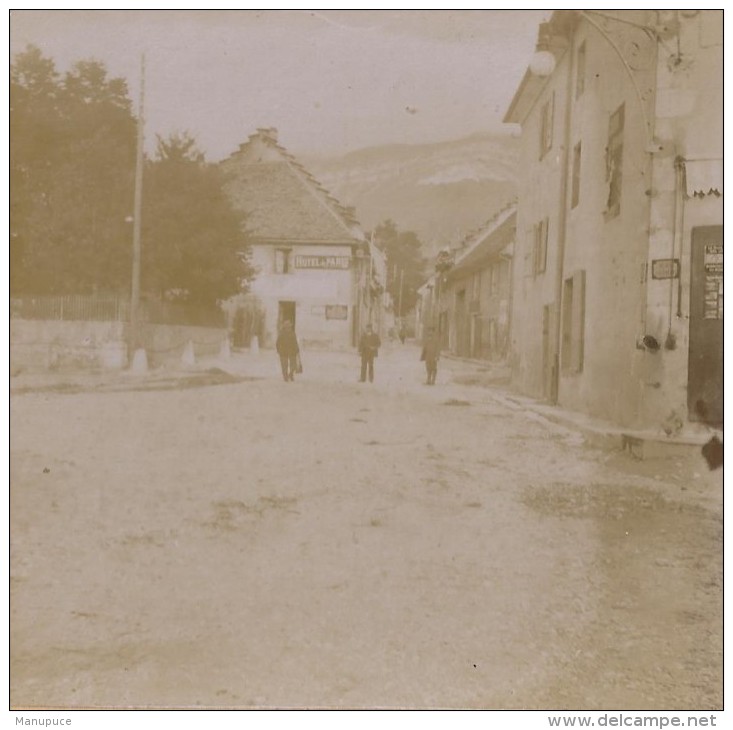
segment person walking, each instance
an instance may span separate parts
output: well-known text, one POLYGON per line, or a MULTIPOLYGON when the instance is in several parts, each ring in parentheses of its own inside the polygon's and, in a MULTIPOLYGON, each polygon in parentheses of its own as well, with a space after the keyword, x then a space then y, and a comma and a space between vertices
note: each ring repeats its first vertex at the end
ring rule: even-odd
POLYGON ((368 374, 369 381, 373 383, 374 375, 374 360, 378 354, 378 350, 381 345, 381 341, 378 335, 373 330, 371 325, 367 325, 365 333, 361 336, 359 347, 359 352, 361 356, 361 371, 360 382, 365 382, 368 374))
POLYGON ((296 335, 291 321, 285 320, 281 328, 276 341, 276 349, 280 359, 283 378, 286 382, 294 380, 294 374, 296 374, 299 355, 299 347, 296 335))
POLYGON ((430 328, 423 346, 421 357, 421 361, 425 362, 427 377, 426 385, 434 385, 437 374, 437 366, 440 355, 440 344, 438 336, 435 332, 434 328, 430 328))

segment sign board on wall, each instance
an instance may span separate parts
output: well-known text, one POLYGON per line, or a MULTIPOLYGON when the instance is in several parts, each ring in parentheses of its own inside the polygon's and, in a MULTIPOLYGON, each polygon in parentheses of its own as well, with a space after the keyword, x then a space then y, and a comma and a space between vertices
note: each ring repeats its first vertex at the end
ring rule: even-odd
POLYGON ((350 268, 351 257, 347 256, 309 255, 296 255, 294 259, 295 268, 304 269, 338 269, 342 270, 350 268))
POLYGON ((719 244, 710 244, 706 243, 704 251, 704 263, 705 277, 704 294, 705 298, 704 309, 704 319, 723 319, 723 246, 719 244))
POLYGON ((680 268, 679 259, 657 259, 652 261, 652 279, 675 279, 679 277, 680 268))
POLYGON ((326 315, 326 319, 343 320, 348 319, 348 305, 326 305, 325 310, 326 315))

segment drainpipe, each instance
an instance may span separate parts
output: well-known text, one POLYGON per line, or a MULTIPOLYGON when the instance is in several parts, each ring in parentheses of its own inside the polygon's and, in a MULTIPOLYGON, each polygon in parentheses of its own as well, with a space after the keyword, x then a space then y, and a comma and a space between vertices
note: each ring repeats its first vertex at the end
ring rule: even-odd
MULTIPOLYGON (((682 319, 682 259, 684 235, 685 191, 685 177, 684 160, 679 156, 675 161, 676 176, 675 203, 675 238, 678 244, 675 246, 679 260, 679 269, 677 283, 677 304, 676 315, 678 319, 682 319)), ((670 329, 671 327, 671 312, 670 314, 670 329)))
POLYGON ((575 61, 575 29, 571 33, 568 51, 568 64, 566 88, 566 97, 564 121, 564 147, 561 167, 560 206, 558 221, 558 245, 555 287, 555 309, 554 336, 555 346, 550 399, 553 404, 557 404, 559 399, 560 359, 562 328, 561 316, 562 312, 562 299, 564 276, 564 255, 567 237, 568 185, 568 177, 570 166, 572 108, 574 103, 573 84, 575 61))

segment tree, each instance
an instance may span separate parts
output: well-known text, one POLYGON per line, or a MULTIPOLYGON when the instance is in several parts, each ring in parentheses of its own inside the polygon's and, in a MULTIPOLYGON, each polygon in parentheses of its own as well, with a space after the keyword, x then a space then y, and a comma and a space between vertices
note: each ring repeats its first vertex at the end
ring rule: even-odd
MULTIPOLYGON (((130 294, 132 263, 132 226, 136 148, 136 123, 124 78, 110 78, 104 65, 95 60, 77 62, 63 77, 37 47, 31 46, 16 56, 11 67, 10 153, 11 213, 10 239, 11 293, 39 295, 105 293, 130 294)), ((240 283, 252 277, 251 267, 237 255, 247 251, 241 216, 234 212, 225 195, 218 169, 208 164, 188 134, 159 140, 156 158, 146 163, 144 185, 142 291, 163 294, 176 290, 192 301, 215 301, 241 290, 240 283)))
POLYGON ((9 157, 10 229, 9 243, 10 265, 10 287, 12 292, 23 288, 27 278, 26 261, 30 235, 29 228, 35 206, 44 204, 45 183, 47 167, 57 148, 60 125, 60 116, 58 108, 59 77, 52 60, 44 57, 38 48, 30 45, 25 52, 17 56, 10 72, 10 107, 9 124, 10 142, 9 157))
POLYGON ((254 273, 247 260, 248 248, 243 226, 243 216, 233 208, 224 190, 222 176, 218 167, 206 163, 193 138, 186 133, 158 139, 156 158, 147 164, 145 172, 142 241, 142 290, 169 297, 173 296, 197 303, 212 303, 242 291, 254 273))
POLYGON ((96 61, 79 62, 61 79, 50 59, 44 58, 38 48, 31 47, 16 57, 11 72, 11 288, 22 293, 49 294, 128 290, 130 275, 130 230, 125 221, 132 209, 135 149, 135 121, 123 79, 108 79, 104 66, 96 61))
POLYGON ((411 231, 400 232, 396 224, 388 219, 378 225, 374 231, 375 244, 386 254, 387 264, 387 290, 393 299, 396 316, 403 317, 414 308, 418 298, 417 291, 425 278, 426 261, 421 252, 422 245, 416 234, 411 231))

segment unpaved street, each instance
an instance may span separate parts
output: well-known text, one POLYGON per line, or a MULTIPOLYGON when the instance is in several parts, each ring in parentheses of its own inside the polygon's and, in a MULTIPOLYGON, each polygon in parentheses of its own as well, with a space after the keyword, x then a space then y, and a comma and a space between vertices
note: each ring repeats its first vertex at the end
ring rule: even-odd
POLYGON ((115 387, 29 389, 11 398, 11 702, 13 706, 383 707, 714 709, 722 708, 722 483, 696 457, 648 463, 587 447, 581 437, 509 406, 496 390, 451 382, 476 367, 443 361, 436 387, 427 388, 414 346, 380 352, 375 385, 356 383, 358 364, 355 355, 305 354, 306 374, 292 385, 279 380, 274 355, 263 351, 256 362, 235 359, 233 368, 253 379, 209 385, 181 381, 178 387, 143 387, 132 376, 119 377, 115 387))

